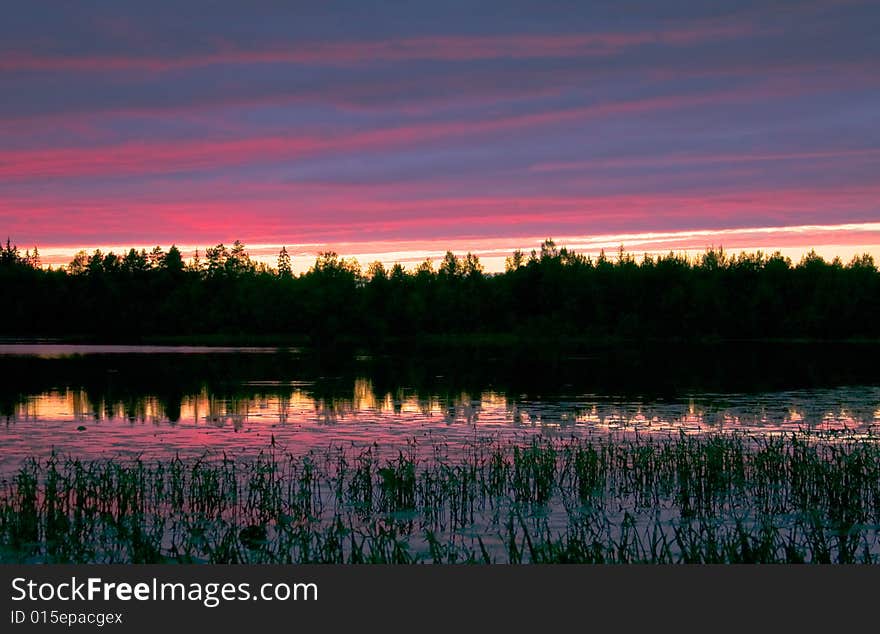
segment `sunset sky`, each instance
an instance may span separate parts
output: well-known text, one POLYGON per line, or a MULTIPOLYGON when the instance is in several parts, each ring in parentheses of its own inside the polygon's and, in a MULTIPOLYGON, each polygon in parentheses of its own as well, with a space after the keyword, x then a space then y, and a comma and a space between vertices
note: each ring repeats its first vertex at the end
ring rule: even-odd
POLYGON ((478 252, 492 270, 514 248, 532 249, 546 236, 588 253, 624 245, 635 253, 707 248, 782 250, 794 257, 811 248, 847 259, 859 251, 880 256, 880 12, 877 2, 813 1, 682 2, 678 0, 493 2, 244 2, 134 3, 116 0, 84 3, 19 3, 5 7, 0 27, 0 231, 23 249, 38 245, 45 263, 65 263, 77 249, 179 244, 186 250, 239 239, 270 260, 284 243, 301 269, 322 249, 360 258, 412 262, 448 249, 478 252))

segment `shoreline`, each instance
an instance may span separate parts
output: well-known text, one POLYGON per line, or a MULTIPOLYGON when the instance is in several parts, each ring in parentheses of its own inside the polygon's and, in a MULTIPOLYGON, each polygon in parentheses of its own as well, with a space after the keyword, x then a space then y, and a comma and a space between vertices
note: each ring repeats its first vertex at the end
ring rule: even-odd
POLYGON ((52 344, 64 345, 185 346, 226 347, 231 346, 296 347, 315 348, 328 347, 371 349, 403 344, 422 346, 486 346, 572 345, 593 348, 620 346, 627 348, 639 346, 659 347, 672 346, 699 347, 749 345, 816 345, 880 345, 880 338, 847 337, 837 338, 809 338, 803 337, 781 338, 731 338, 709 337, 679 338, 637 337, 594 337, 584 336, 498 333, 490 334, 441 334, 372 338, 370 344, 364 344, 367 337, 344 336, 321 342, 302 335, 266 334, 236 334, 148 335, 125 337, 105 337, 88 334, 71 334, 52 336, 22 336, 10 335, 0 336, 0 345, 29 345, 52 344))

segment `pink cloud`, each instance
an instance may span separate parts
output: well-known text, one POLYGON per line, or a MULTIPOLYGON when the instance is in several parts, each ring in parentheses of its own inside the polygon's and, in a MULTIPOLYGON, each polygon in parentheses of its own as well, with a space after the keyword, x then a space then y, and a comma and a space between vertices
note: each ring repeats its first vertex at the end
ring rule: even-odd
POLYGON ((326 42, 305 42, 298 45, 268 46, 261 49, 244 49, 227 44, 214 51, 169 57, 165 56, 117 54, 113 55, 38 55, 26 52, 10 52, 0 57, 0 71, 134 72, 160 72, 216 65, 243 64, 278 64, 359 65, 367 63, 419 60, 468 61, 491 59, 520 59, 611 55, 628 48, 653 44, 683 46, 708 41, 754 35, 766 31, 745 23, 725 23, 716 21, 699 23, 689 27, 647 31, 544 35, 524 34, 470 36, 431 36, 373 41, 326 42))
POLYGON ((574 171, 599 167, 622 168, 663 165, 689 165, 754 163, 784 161, 807 161, 831 159, 872 159, 880 157, 880 148, 860 148, 856 149, 839 149, 796 152, 736 153, 708 154, 703 153, 660 155, 643 157, 601 158, 586 160, 537 163, 531 166, 528 170, 537 172, 574 171))
POLYGON ((624 228, 646 231, 659 227, 689 224, 698 226, 733 227, 760 221, 770 225, 793 224, 832 208, 838 222, 865 216, 880 198, 880 187, 872 183, 858 186, 784 188, 730 192, 653 193, 592 196, 452 196, 420 191, 416 184, 404 189, 392 184, 384 187, 274 187, 263 193, 257 185, 239 192, 211 186, 185 195, 173 190, 150 198, 74 200, 39 196, 0 202, 0 218, 12 236, 32 235, 41 244, 57 243, 73 236, 127 235, 150 241, 170 240, 211 243, 239 238, 249 242, 310 242, 361 241, 372 235, 392 235, 411 240, 432 236, 439 240, 476 235, 527 236, 539 226, 556 234, 618 231, 624 228))
POLYGON ((543 112, 511 115, 485 120, 419 122, 390 128, 321 135, 273 136, 230 139, 208 139, 156 142, 130 142, 116 145, 13 150, 0 153, 0 180, 16 180, 52 177, 160 173, 290 159, 330 152, 354 152, 366 150, 380 150, 439 140, 459 139, 542 126, 550 126, 588 119, 718 104, 749 102, 757 97, 768 98, 791 95, 790 87, 763 85, 750 90, 730 89, 691 95, 674 95, 605 103, 543 112))

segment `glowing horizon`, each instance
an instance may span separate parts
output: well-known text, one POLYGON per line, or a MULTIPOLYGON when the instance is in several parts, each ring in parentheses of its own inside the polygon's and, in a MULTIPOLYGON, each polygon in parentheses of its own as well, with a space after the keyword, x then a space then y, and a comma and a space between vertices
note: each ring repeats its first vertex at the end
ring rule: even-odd
MULTIPOLYGON (((778 252, 796 262, 812 251, 829 261, 836 257, 847 263, 855 256, 869 254, 880 264, 880 222, 833 225, 806 225, 783 227, 753 227, 738 229, 701 230, 610 234, 587 236, 560 236, 463 239, 443 241, 389 241, 377 242, 244 244, 252 259, 275 267, 280 248, 287 248, 294 273, 304 272, 312 266, 319 253, 332 250, 342 257, 355 259, 364 268, 376 260, 387 266, 398 263, 410 269, 427 259, 437 263, 449 250, 459 256, 469 252, 479 256, 485 270, 490 273, 503 271, 506 257, 519 249, 527 256, 532 249, 538 250, 545 239, 553 239, 557 245, 594 258, 604 251, 608 257, 616 257, 619 247, 635 257, 663 255, 671 252, 692 257, 697 256, 710 248, 721 248, 730 254, 762 252, 769 255, 778 252)), ((156 245, 167 251, 171 245, 122 244, 116 245, 38 246, 42 266, 66 266, 78 251, 124 254, 131 248, 149 251, 156 245)), ((187 261, 191 260, 197 249, 203 258, 205 249, 219 243, 206 244, 175 244, 187 261)), ((229 241, 222 242, 229 247, 233 242, 229 241)))

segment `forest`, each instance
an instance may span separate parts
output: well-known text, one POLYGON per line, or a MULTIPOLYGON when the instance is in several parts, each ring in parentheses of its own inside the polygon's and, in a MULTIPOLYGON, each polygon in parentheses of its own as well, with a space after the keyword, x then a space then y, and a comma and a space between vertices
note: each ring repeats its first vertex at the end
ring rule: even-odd
POLYGON ((529 254, 518 250, 508 257, 504 273, 486 274, 477 256, 448 253, 437 265, 427 260, 411 271, 398 264, 387 268, 377 261, 362 269, 359 263, 330 252, 321 252, 308 272, 293 274, 289 254, 282 248, 275 268, 254 261, 239 240, 229 247, 220 244, 186 261, 176 246, 120 253, 79 252, 66 267, 42 267, 37 248, 23 252, 8 240, 0 252, 0 290, 4 304, 0 316, 0 337, 78 337, 96 340, 137 341, 163 337, 187 339, 207 336, 291 338, 315 343, 344 340, 377 341, 424 337, 494 337, 661 340, 868 339, 880 337, 880 273, 870 255, 857 256, 847 263, 825 260, 812 251, 796 263, 778 253, 743 253, 731 255, 713 247, 694 259, 681 254, 637 257, 622 250, 611 256, 588 257, 546 240, 529 254))

